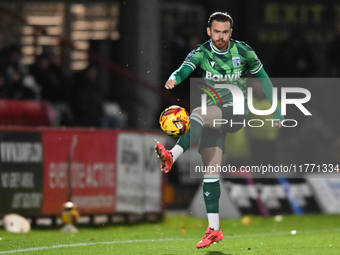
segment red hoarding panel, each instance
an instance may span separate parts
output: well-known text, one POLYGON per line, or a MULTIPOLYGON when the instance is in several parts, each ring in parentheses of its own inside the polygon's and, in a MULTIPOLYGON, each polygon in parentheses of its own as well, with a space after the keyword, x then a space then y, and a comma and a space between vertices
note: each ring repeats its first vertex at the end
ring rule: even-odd
POLYGON ((47 126, 51 125, 51 121, 55 116, 55 111, 49 102, 45 101, 35 100, 24 100, 4 99, 0 99, 0 125, 15 125, 38 126, 47 126))
POLYGON ((72 201, 77 204, 81 213, 110 213, 115 211, 116 189, 116 155, 117 131, 113 130, 92 130, 72 129, 70 130, 44 130, 42 138, 43 143, 44 163, 44 180, 43 203, 42 210, 43 214, 59 214, 61 207, 68 199, 69 193, 72 201), (70 169, 71 177, 71 195, 68 191, 68 169, 70 169))

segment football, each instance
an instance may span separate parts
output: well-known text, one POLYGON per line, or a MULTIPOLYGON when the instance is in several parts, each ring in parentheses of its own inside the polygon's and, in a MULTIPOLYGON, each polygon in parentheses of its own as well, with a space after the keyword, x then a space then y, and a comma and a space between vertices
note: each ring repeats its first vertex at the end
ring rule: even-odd
POLYGON ((167 108, 162 112, 160 116, 159 121, 161 128, 164 132, 166 134, 172 137, 178 137, 184 134, 189 130, 190 126, 190 118, 188 112, 183 108, 179 106, 174 105, 167 108))

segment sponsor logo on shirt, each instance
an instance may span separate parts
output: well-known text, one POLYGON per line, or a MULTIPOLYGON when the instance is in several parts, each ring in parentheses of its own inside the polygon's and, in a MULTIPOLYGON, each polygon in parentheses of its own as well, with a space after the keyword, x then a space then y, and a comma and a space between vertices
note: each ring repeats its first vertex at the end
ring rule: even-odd
POLYGON ((214 75, 210 72, 206 71, 205 79, 210 80, 217 82, 224 81, 228 81, 232 82, 238 80, 240 78, 242 71, 238 71, 234 73, 230 74, 224 74, 226 75, 218 74, 214 74, 214 75))

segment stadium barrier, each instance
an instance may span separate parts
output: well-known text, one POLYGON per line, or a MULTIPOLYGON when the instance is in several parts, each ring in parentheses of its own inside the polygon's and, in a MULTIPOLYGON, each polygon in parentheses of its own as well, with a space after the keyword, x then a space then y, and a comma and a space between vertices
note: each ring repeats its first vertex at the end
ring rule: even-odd
POLYGON ((164 177, 159 170, 159 162, 156 162, 154 155, 154 147, 155 139, 164 142, 165 137, 159 133, 135 131, 106 129, 98 129, 31 127, 10 127, 2 126, 0 130, 0 214, 15 213, 28 217, 54 217, 58 216, 64 203, 70 200, 77 204, 80 213, 84 215, 104 214, 108 215, 121 214, 145 215, 150 214, 162 214, 164 210, 162 196, 164 177))
POLYGON ((0 125, 12 125, 35 126, 51 126, 53 119, 55 115, 55 111, 52 106, 48 101, 40 100, 26 100, 4 99, 0 99, 0 125))
MULTIPOLYGON (((221 182, 220 218, 235 218, 247 215, 257 215, 270 216, 286 214, 295 214, 299 215, 313 213, 340 214, 340 180, 337 174, 333 175, 329 175, 329 179, 309 174, 302 178, 272 178, 254 179, 250 183, 247 177, 241 176, 238 178, 222 179, 221 182)), ((202 187, 200 187, 190 204, 188 213, 193 216, 204 217, 206 213, 202 193, 202 187)))
POLYGON ((340 181, 339 177, 330 175, 328 178, 317 178, 314 174, 309 174, 307 180, 309 184, 315 192, 315 196, 318 202, 323 213, 330 214, 340 214, 340 181))
POLYGON ((227 190, 233 203, 243 215, 270 215, 291 214, 320 213, 320 205, 316 202, 315 193, 305 178, 297 178, 291 179, 275 178, 253 179, 253 183, 249 183, 246 178, 241 178, 233 179, 234 178, 224 181, 224 186, 227 190), (262 207, 265 207, 265 214, 262 207))

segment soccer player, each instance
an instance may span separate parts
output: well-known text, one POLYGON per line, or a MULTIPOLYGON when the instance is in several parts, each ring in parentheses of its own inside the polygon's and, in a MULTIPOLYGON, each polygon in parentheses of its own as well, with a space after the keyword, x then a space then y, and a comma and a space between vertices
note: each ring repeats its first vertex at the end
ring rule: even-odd
MULTIPOLYGON (((172 73, 165 85, 165 89, 172 89, 179 84, 186 78, 197 68, 202 78, 213 88, 216 83, 232 84, 241 89, 246 100, 246 75, 247 71, 259 78, 260 84, 263 91, 272 105, 272 92, 273 86, 260 61, 252 48, 245 43, 230 38, 232 34, 233 19, 228 13, 216 12, 209 17, 207 31, 210 40, 198 46, 192 51, 188 55, 180 67, 172 73)), ((170 171, 174 162, 194 143, 199 139, 199 152, 201 155, 204 168, 207 169, 211 166, 221 165, 222 157, 224 151, 225 137, 227 133, 237 132, 244 125, 230 125, 231 121, 226 124, 218 124, 214 125, 213 120, 218 119, 232 120, 234 122, 242 123, 246 117, 247 109, 244 115, 233 115, 232 93, 226 89, 215 88, 223 104, 216 105, 210 97, 207 101, 206 115, 201 113, 201 107, 194 109, 191 115, 191 126, 188 132, 179 138, 175 146, 170 150, 166 150, 162 144, 157 141, 155 148, 157 154, 161 161, 161 169, 166 173, 170 171)), ((219 225, 219 202, 220 192, 219 173, 213 172, 209 172, 204 174, 203 187, 203 192, 209 225, 206 234, 196 246, 198 248, 208 247, 212 243, 220 241, 224 238, 219 225)), ((274 113, 275 125, 281 128, 281 121, 284 119, 280 112, 280 108, 278 105, 274 113)), ((220 102, 217 96, 211 89, 210 93, 215 97, 215 101, 220 102)), ((209 90, 206 86, 205 89, 209 90)))

